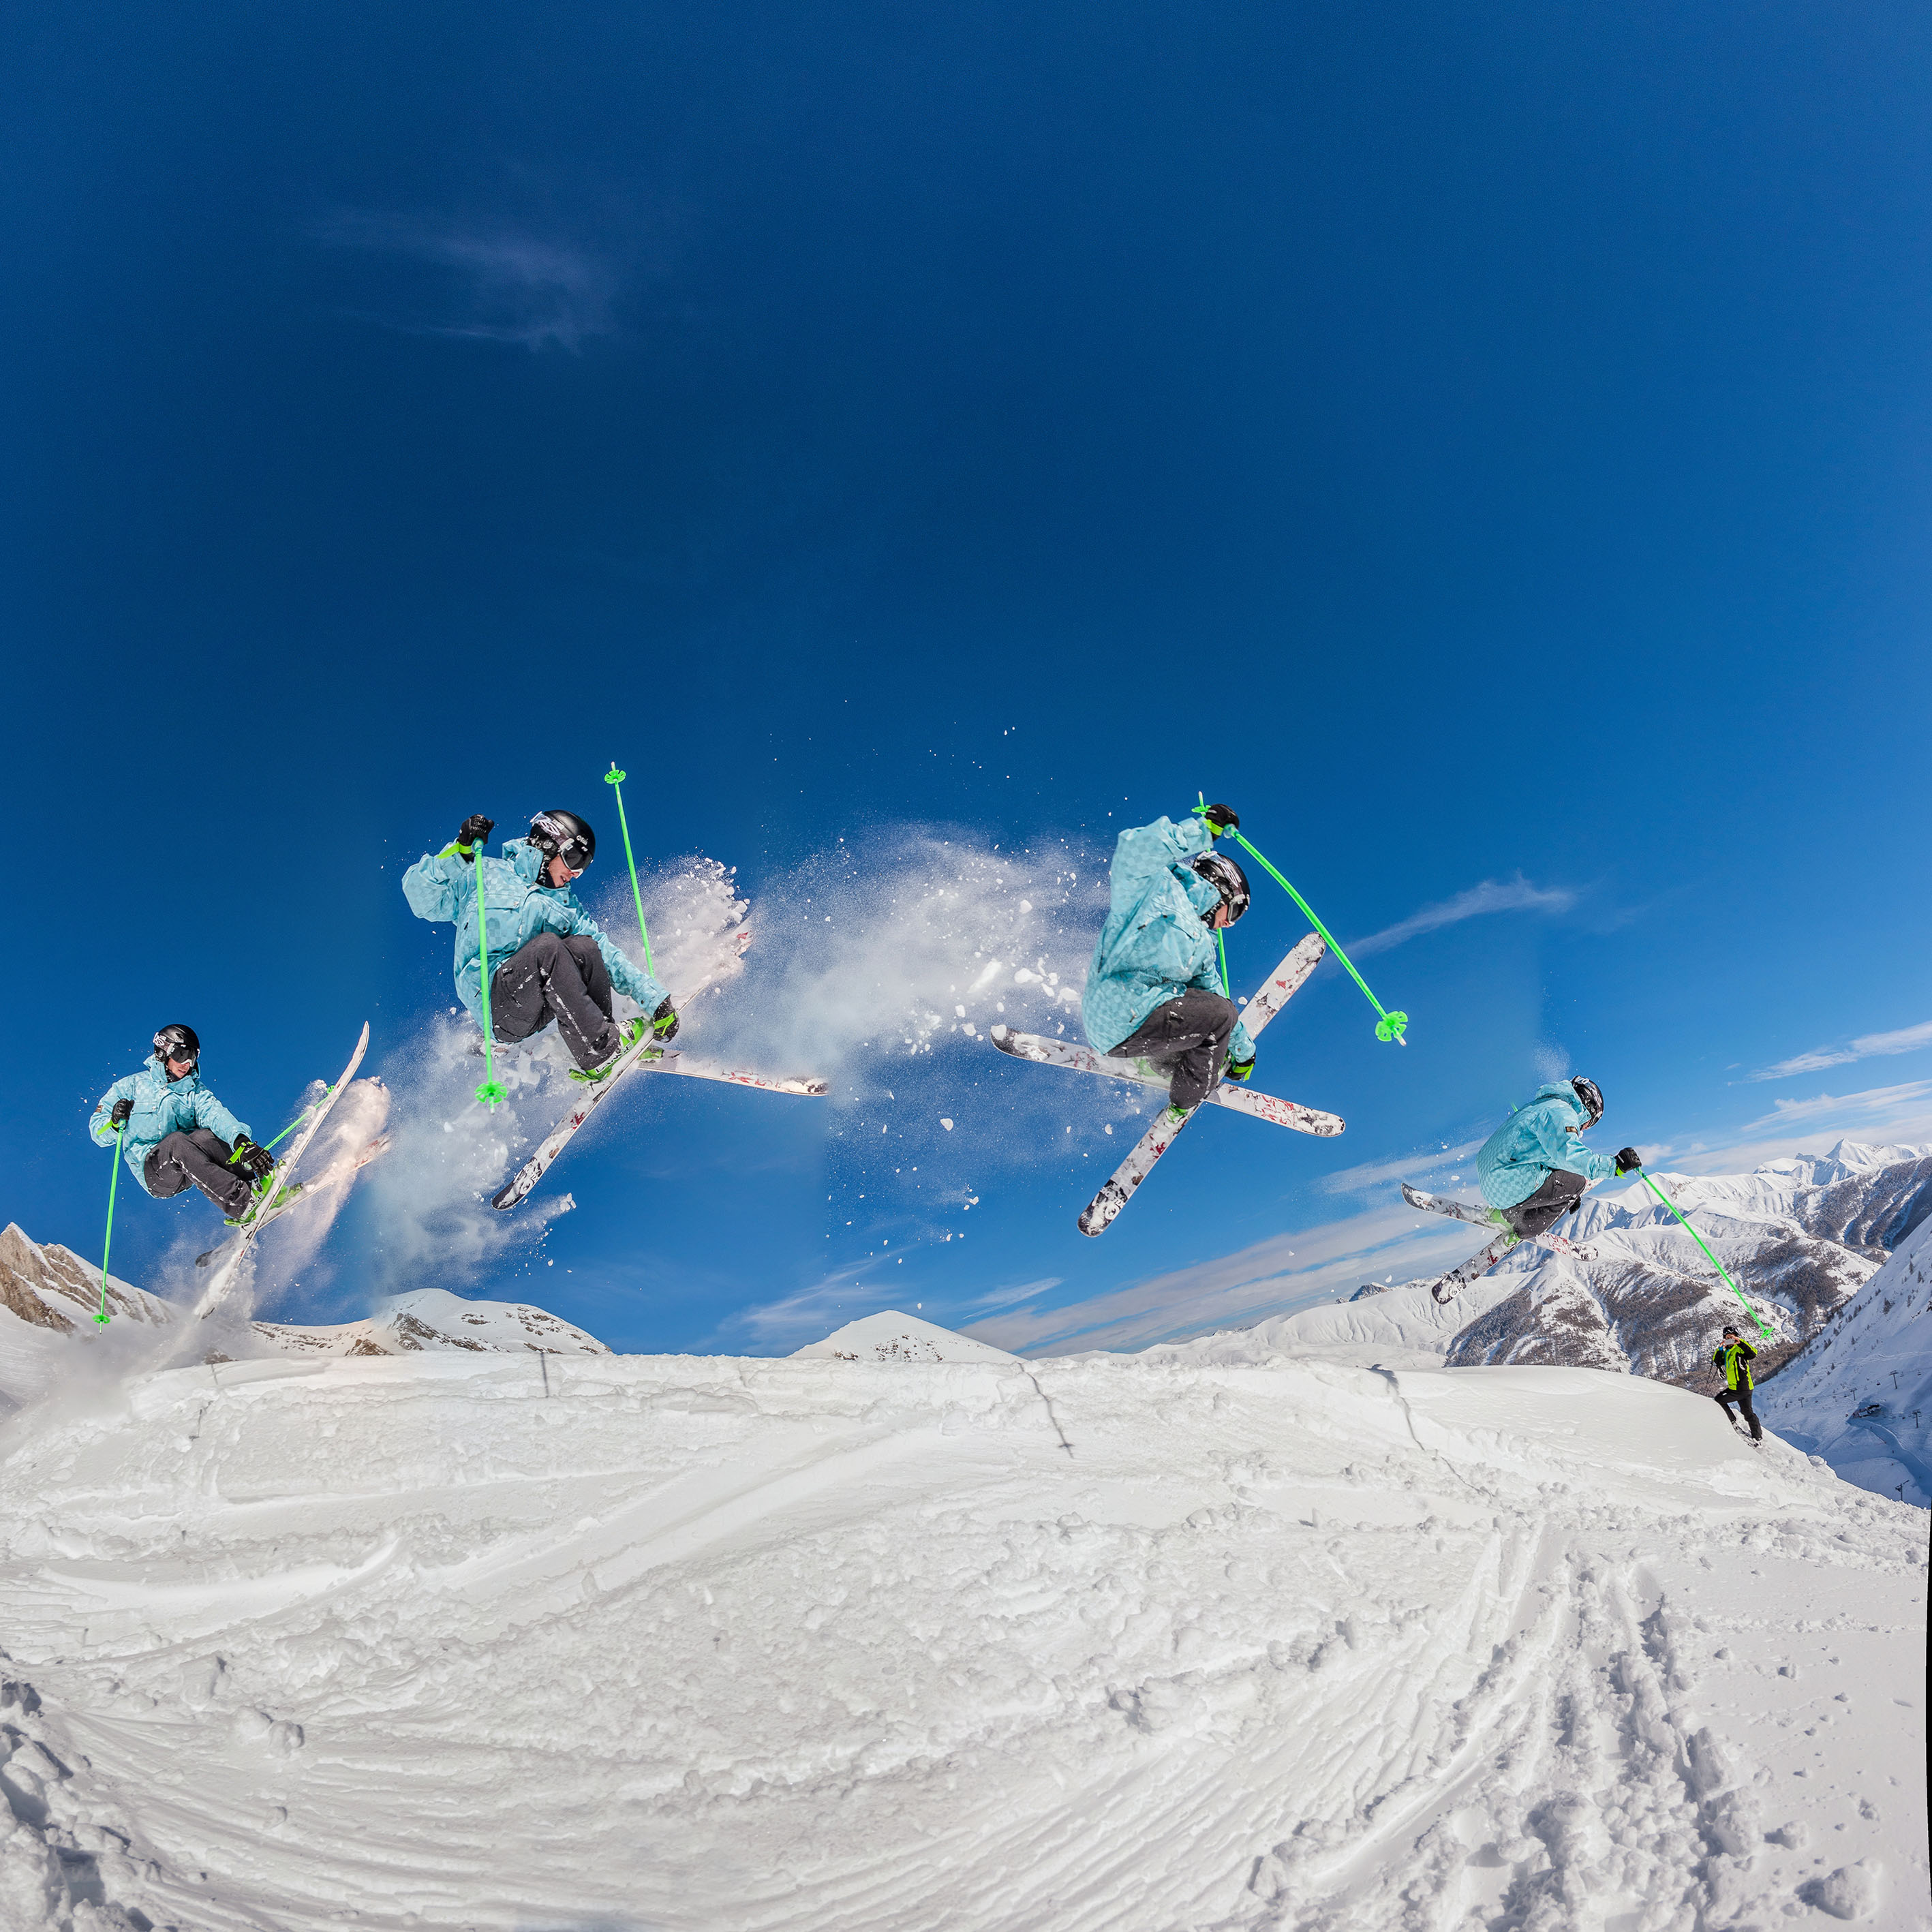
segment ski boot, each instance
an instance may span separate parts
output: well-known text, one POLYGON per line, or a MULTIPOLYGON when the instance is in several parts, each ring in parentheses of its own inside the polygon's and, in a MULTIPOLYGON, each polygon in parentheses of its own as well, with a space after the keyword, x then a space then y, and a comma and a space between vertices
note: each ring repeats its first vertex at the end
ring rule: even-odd
POLYGON ((1506 1209, 1492 1208, 1486 1216, 1488 1221, 1504 1232, 1509 1238, 1504 1246, 1504 1252, 1520 1243, 1523 1238, 1510 1224, 1506 1209))
POLYGON ((640 1015, 616 1028, 620 1043, 616 1050, 598 1066, 591 1068, 572 1068, 568 1078, 581 1083, 592 1084, 603 1081, 620 1059, 651 1033, 652 1025, 650 1018, 640 1015))
POLYGON ((226 1225, 234 1228, 248 1225, 262 1219, 299 1196, 302 1190, 300 1183, 277 1186, 275 1176, 272 1174, 254 1184, 250 1204, 241 1216, 224 1216, 226 1225))

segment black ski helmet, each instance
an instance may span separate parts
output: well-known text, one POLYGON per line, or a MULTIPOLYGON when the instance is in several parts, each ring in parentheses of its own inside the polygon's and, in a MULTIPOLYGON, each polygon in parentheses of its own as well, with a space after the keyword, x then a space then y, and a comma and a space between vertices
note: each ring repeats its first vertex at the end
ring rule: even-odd
POLYGON ((547 859, 560 857, 572 872, 581 872, 593 860, 596 845, 595 832, 584 819, 567 810, 555 809, 539 812, 531 822, 528 838, 547 859))
POLYGON ((1586 1112, 1585 1131, 1594 1126, 1602 1117, 1604 1109, 1604 1102, 1600 1090, 1594 1082, 1582 1076, 1575 1076, 1570 1083, 1586 1112))
POLYGON ((1228 911, 1228 925, 1238 920, 1247 908, 1250 897, 1249 881, 1238 862, 1216 851, 1208 851, 1198 855, 1190 861, 1191 868, 1217 890, 1228 911))
POLYGON ((152 1040, 153 1048, 164 1064, 170 1060, 188 1062, 191 1070, 198 1065, 200 1043, 193 1028, 182 1023, 170 1023, 158 1030, 152 1040))
POLYGON ((1721 1333, 1723 1336, 1730 1337, 1738 1337, 1740 1332, 1735 1325, 1728 1323, 1724 1325, 1721 1333))

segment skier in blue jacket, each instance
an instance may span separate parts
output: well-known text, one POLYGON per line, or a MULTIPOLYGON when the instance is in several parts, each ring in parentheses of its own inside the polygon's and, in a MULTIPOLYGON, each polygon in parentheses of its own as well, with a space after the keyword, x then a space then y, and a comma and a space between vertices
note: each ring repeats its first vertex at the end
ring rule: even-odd
POLYGON ((1215 838, 1240 823, 1231 808, 1218 803, 1176 825, 1166 818, 1119 834, 1110 873, 1110 910, 1096 946, 1082 999, 1082 1018, 1089 1043, 1102 1052, 1171 1067, 1170 1103, 1178 1114, 1197 1107, 1223 1076, 1244 1081, 1252 1072, 1256 1049, 1235 1006, 1220 990, 1214 934, 1239 918, 1249 904, 1249 882, 1236 862, 1212 849, 1215 838))
POLYGON ((478 814, 466 820, 450 846, 421 859, 405 873, 402 888, 413 912, 424 920, 455 922, 454 973, 458 995, 473 1018, 482 1022, 482 947, 478 933, 478 869, 487 915, 491 1030, 496 1041, 515 1044, 542 1031, 554 1018, 577 1065, 572 1078, 601 1080, 620 1055, 651 1031, 660 1042, 674 1037, 679 1022, 666 990, 610 942, 570 890, 595 856, 595 832, 575 814, 556 809, 537 814, 526 838, 506 841, 500 860, 482 854, 494 822, 478 814), (638 1003, 644 1013, 620 1026, 614 1019, 613 987, 638 1003))
POLYGON ((1540 1235, 1579 1206, 1584 1190, 1594 1181, 1636 1172, 1643 1163, 1636 1148, 1627 1147, 1612 1156, 1586 1148, 1575 1138, 1595 1126, 1604 1111, 1602 1094, 1593 1081, 1579 1076, 1543 1085, 1528 1103, 1516 1111, 1485 1142, 1477 1155, 1477 1166, 1482 1197, 1491 1207, 1490 1220, 1523 1239, 1540 1235))
POLYGON ((241 1218, 257 1194, 266 1191, 273 1172, 272 1156, 250 1139, 248 1129, 200 1082, 198 1070, 200 1043, 193 1028, 178 1022, 163 1027, 153 1038, 153 1054, 142 1070, 116 1082, 99 1100, 89 1125, 93 1139, 104 1148, 118 1143, 123 1160, 147 1193, 155 1198, 171 1198, 194 1184, 214 1202, 231 1222, 241 1218))

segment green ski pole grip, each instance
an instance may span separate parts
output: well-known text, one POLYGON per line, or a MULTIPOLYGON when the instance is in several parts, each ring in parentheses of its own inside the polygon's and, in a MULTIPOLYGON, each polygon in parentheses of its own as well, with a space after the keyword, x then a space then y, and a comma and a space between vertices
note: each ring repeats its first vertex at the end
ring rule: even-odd
POLYGON ((115 1151, 110 1182, 110 1192, 102 1262, 99 1310, 92 1318, 98 1324, 105 1325, 110 1319, 106 1305, 106 1290, 109 1256, 111 1250, 111 1239, 118 1170, 122 1163, 124 1123, 116 1127, 115 1151))
POLYGON ((622 796, 621 785, 628 774, 616 767, 614 760, 604 781, 613 787, 616 796, 634 898, 644 947, 646 972, 655 976, 650 941, 622 796))
POLYGON ((1774 1330, 1766 1324, 1695 1228, 1644 1170, 1640 1169, 1640 1174, 1650 1190, 1684 1227, 1740 1302, 1766 1340, 1774 1340, 1774 1330))
POLYGON ((486 1058, 486 1080, 477 1089, 478 1100, 492 1107, 506 1098, 506 1089, 494 1076, 493 1034, 490 1012, 490 974, 487 930, 487 911, 483 881, 484 855, 479 838, 474 857, 478 912, 482 1028, 486 1058))

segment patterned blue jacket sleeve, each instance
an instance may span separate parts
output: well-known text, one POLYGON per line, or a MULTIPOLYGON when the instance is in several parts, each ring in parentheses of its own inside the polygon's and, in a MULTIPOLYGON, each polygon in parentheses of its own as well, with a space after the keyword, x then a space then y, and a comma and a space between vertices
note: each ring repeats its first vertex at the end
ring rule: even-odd
POLYGON ((232 1146, 242 1138, 252 1138, 248 1128, 210 1091, 202 1087, 192 1096, 197 1126, 209 1130, 232 1146))
POLYGON ((430 922, 453 922, 459 914, 459 881, 452 874, 452 867, 459 869, 466 881, 470 876, 468 866, 454 855, 426 854, 406 871, 401 883, 405 897, 416 916, 430 922))
POLYGON ((101 1098, 90 1121, 91 1136, 98 1145, 113 1146, 118 1136, 109 1117, 116 1102, 122 1098, 133 1100, 136 1076, 127 1076, 113 1084, 101 1098))

